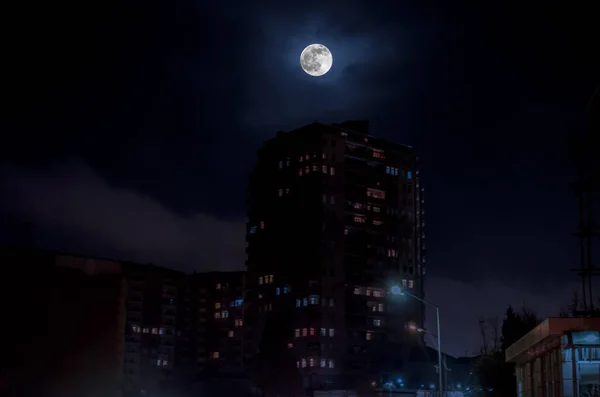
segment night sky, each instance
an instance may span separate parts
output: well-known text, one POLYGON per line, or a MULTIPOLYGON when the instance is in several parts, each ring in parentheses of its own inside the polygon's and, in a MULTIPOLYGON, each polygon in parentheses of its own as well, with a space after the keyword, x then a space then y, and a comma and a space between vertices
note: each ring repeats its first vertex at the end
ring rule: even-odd
POLYGON ((501 315, 509 303, 519 306, 524 302, 544 315, 557 314, 579 282, 569 269, 578 265, 577 243, 571 235, 577 223, 577 203, 567 184, 574 179, 574 161, 569 151, 569 138, 586 126, 585 107, 600 81, 599 33, 592 9, 574 9, 530 1, 417 1, 302 1, 125 1, 118 2, 21 2, 5 14, 10 22, 3 27, 4 100, 0 152, 1 241, 33 244, 37 247, 163 265, 187 271, 240 269, 244 266, 245 192, 258 147, 277 132, 313 122, 341 122, 348 119, 370 119, 371 134, 412 145, 419 154, 426 201, 428 263, 427 298, 441 306, 445 350, 456 355, 475 352, 479 345, 477 317, 501 315), (334 55, 332 71, 320 78, 310 77, 299 68, 299 55, 306 44, 324 43, 334 55))

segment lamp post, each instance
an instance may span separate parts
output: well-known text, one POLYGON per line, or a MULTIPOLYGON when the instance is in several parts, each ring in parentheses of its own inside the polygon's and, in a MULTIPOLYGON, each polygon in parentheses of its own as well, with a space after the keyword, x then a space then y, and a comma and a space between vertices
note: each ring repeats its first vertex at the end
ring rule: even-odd
POLYGON ((440 397, 443 397, 443 374, 441 342, 440 319, 440 311, 438 306, 417 296, 410 293, 403 291, 399 286, 393 286, 391 290, 392 294, 397 295, 405 295, 415 299, 422 303, 431 307, 435 308, 436 312, 437 334, 438 365, 439 385, 440 397))

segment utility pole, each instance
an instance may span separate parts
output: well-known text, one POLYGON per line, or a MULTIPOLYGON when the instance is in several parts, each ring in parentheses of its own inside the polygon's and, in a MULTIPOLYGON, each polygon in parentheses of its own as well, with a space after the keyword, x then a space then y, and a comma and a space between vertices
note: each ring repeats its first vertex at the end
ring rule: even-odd
POLYGON ((592 251, 593 239, 600 237, 600 227, 595 221, 594 205, 599 191, 600 183, 600 165, 598 157, 600 152, 600 148, 597 137, 600 136, 600 96, 597 89, 587 106, 586 112, 589 116, 589 121, 586 130, 576 138, 574 152, 577 162, 577 180, 571 186, 577 197, 579 225, 574 235, 578 238, 580 255, 580 268, 571 270, 581 277, 582 299, 582 313, 585 317, 594 313, 593 277, 600 275, 600 271, 594 266, 592 251))

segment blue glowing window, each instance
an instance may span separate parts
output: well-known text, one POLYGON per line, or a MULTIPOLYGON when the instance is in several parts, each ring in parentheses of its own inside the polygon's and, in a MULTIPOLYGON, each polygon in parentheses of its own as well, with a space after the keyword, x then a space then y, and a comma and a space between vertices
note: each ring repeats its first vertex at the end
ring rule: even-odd
POLYGON ((276 289, 276 295, 280 295, 281 290, 280 289, 278 286, 276 289))
POLYGON ((257 230, 257 226, 252 226, 249 231, 250 234, 255 234, 256 230, 257 230))
POLYGON ((411 180, 412 178, 412 171, 408 171, 407 174, 407 179, 411 180))

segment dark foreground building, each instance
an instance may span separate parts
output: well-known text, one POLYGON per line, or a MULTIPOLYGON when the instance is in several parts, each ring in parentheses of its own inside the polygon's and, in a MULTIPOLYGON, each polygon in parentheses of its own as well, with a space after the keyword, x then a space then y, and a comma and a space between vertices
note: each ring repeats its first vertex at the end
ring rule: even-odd
POLYGON ((207 379, 223 376, 239 375, 242 370, 243 288, 244 272, 186 274, 161 267, 12 247, 0 247, 0 266, 4 283, 3 302, 11 302, 4 314, 12 320, 5 340, 11 341, 8 356, 0 368, 0 394, 4 396, 67 397, 159 396, 179 397, 197 394, 207 379))
POLYGON ((411 147, 393 143, 367 135, 367 122, 348 122, 338 125, 312 124, 287 133, 280 132, 259 150, 257 166, 251 176, 248 201, 247 252, 248 298, 251 302, 247 310, 248 331, 257 345, 270 316, 292 313, 288 326, 278 326, 284 335, 279 348, 293 351, 296 367, 302 375, 304 388, 356 388, 397 378, 410 370, 408 363, 410 347, 421 342, 415 336, 404 331, 408 322, 423 323, 424 310, 421 304, 409 297, 392 296, 390 289, 396 285, 419 297, 423 296, 425 269, 425 243, 423 198, 416 155, 411 147))

